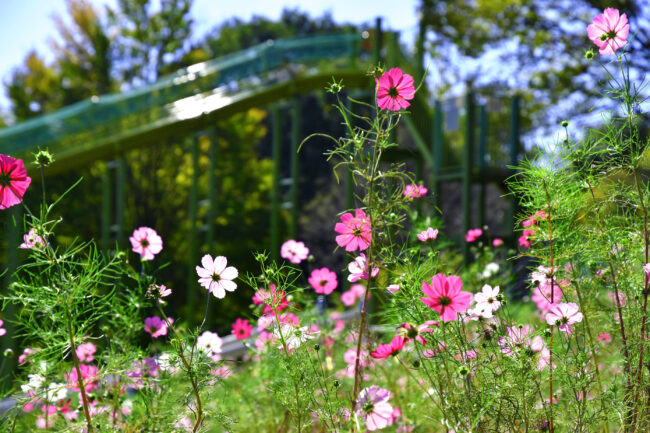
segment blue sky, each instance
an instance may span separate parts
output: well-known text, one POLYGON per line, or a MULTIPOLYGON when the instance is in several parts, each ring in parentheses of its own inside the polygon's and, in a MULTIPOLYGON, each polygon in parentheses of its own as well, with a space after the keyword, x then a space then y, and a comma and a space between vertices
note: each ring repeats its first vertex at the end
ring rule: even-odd
MULTIPOLYGON (((329 10, 337 22, 370 22, 378 16, 382 17, 387 28, 401 31, 404 40, 412 41, 415 36, 417 23, 416 8, 419 0, 401 0, 397 8, 395 0, 310 0, 306 1, 282 0, 239 0, 235 1, 195 0, 191 14, 195 22, 195 34, 201 36, 218 24, 231 17, 237 17, 246 20, 255 14, 277 19, 284 7, 297 8, 318 16, 329 10)), ((27 52, 31 49, 35 49, 47 58, 50 50, 47 41, 57 36, 52 17, 55 13, 66 17, 65 0, 0 0, 0 44, 2 51, 0 58, 0 78, 3 83, 7 80, 13 67, 20 65, 27 52)), ((0 97, 0 111, 7 112, 9 104, 3 88, 0 97)), ((115 4, 115 0, 90 0, 97 7, 115 4)))

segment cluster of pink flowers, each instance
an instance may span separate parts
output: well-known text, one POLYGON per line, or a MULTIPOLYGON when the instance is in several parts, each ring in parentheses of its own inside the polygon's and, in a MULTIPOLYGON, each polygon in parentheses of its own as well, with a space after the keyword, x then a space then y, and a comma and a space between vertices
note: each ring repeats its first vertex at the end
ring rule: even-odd
POLYGON ((422 198, 428 193, 428 189, 422 185, 410 184, 406 185, 404 190, 403 195, 408 198, 422 198))
POLYGON ((418 239, 423 242, 427 242, 435 240, 437 238, 439 231, 438 229, 434 229, 430 227, 428 229, 421 232, 417 234, 418 239))
POLYGON ((471 229, 466 233, 465 238, 466 242, 470 243, 474 242, 480 238, 483 234, 483 230, 479 228, 474 228, 476 229, 471 229))
POLYGON ((362 299, 365 293, 366 288, 360 284, 353 284, 350 289, 346 291, 341 294, 341 302, 346 306, 353 306, 357 301, 357 299, 362 299))
POLYGON ((252 298, 254 305, 264 305, 261 315, 263 316, 279 312, 287 308, 289 304, 284 291, 278 288, 275 284, 271 284, 268 291, 264 289, 258 289, 255 293, 252 298))
POLYGON ((298 264, 309 257, 309 248, 307 248, 303 242, 299 242, 292 239, 282 243, 280 256, 294 264, 298 264))
POLYGON ((43 237, 39 236, 34 228, 30 228, 29 232, 23 236, 23 242, 18 248, 25 249, 35 249, 44 248, 46 245, 43 237))
POLYGON ((545 211, 541 210, 532 215, 522 223, 524 229, 522 233, 518 240, 520 246, 525 247, 530 247, 530 242, 534 236, 536 231, 537 225, 540 221, 546 220, 547 215, 545 211))

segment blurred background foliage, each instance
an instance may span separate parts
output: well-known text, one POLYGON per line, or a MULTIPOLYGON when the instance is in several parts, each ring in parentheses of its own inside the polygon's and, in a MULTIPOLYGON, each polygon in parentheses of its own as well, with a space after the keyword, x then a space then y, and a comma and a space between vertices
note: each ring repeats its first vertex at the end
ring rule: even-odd
MULTIPOLYGON (((558 0, 420 1, 421 30, 416 47, 404 47, 414 53, 413 64, 431 62, 429 88, 435 97, 446 98, 459 95, 458 88, 474 88, 482 98, 520 95, 523 99, 522 128, 555 126, 567 111, 586 113, 598 97, 595 83, 603 74, 599 67, 583 58, 583 48, 589 48, 585 26, 603 7, 616 7, 627 13, 634 31, 632 64, 641 74, 650 68, 649 5, 643 1, 558 0)), ((189 13, 193 0, 118 0, 116 7, 99 11, 89 0, 67 0, 68 15, 53 17, 59 36, 50 43, 55 59, 48 63, 40 53, 30 51, 4 84, 11 103, 11 117, 19 122, 97 95, 137 88, 177 69, 237 51, 273 39, 329 33, 359 32, 372 26, 336 23, 329 14, 314 18, 299 10, 285 9, 278 22, 254 15, 249 22, 229 18, 199 39, 195 37, 189 13)), ((260 107, 217 122, 217 178, 216 245, 201 252, 224 256, 242 272, 256 272, 251 252, 269 245, 269 195, 272 183, 270 152, 270 115, 260 107)), ((164 239, 165 249, 155 262, 172 264, 160 271, 160 280, 176 291, 172 305, 182 305, 189 290, 200 290, 198 284, 187 288, 188 256, 188 189, 192 174, 188 141, 198 138, 200 153, 199 199, 207 197, 208 136, 197 136, 178 142, 168 142, 127 154, 127 204, 124 227, 127 234, 139 226, 153 226, 164 239)), ((331 231, 337 213, 343 209, 342 195, 322 154, 326 142, 315 140, 301 151, 300 200, 302 211, 298 239, 305 240, 317 259, 315 265, 343 269, 342 256, 333 254, 335 246, 331 231)), ((82 176, 84 180, 60 210, 68 231, 59 233, 60 240, 98 238, 101 203, 101 175, 106 167, 103 161, 81 171, 46 179, 51 200, 82 176)), ((301 137, 318 131, 337 136, 343 133, 338 116, 330 108, 331 101, 323 92, 298 98, 302 114, 301 137)), ((251 291, 240 287, 239 296, 228 297, 210 319, 222 334, 250 302, 251 291)), ((492 153, 506 158, 507 128, 490 129, 492 153)), ((507 123, 507 107, 498 107, 490 113, 492 125, 507 123)), ((450 143, 461 143, 462 126, 446 132, 450 143)), ((282 135, 288 141, 292 131, 289 116, 282 116, 282 135)), ((203 311, 189 312, 177 307, 176 315, 201 317, 203 311)), ((289 155, 285 150, 282 174, 287 178, 289 155)), ((31 206, 37 207, 36 193, 28 197, 31 206)))

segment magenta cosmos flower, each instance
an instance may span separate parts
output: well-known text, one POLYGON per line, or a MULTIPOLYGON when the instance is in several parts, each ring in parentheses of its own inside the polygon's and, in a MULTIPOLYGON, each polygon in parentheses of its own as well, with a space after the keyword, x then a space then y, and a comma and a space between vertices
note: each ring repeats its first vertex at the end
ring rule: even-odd
POLYGON ((307 258, 309 254, 309 250, 303 242, 298 242, 294 240, 287 240, 281 247, 281 257, 288 260, 294 264, 298 264, 307 258))
POLYGON ((377 103, 380 109, 387 109, 391 111, 398 111, 403 108, 406 108, 411 104, 407 101, 414 98, 415 89, 413 77, 405 73, 399 68, 393 68, 383 74, 377 81, 377 103))
POLYGON ((82 362, 90 362, 94 361, 94 355, 97 349, 95 345, 90 342, 80 344, 77 348, 76 352, 78 359, 82 362))
POLYGON ((238 272, 236 268, 231 266, 227 268, 227 258, 220 256, 213 258, 209 255, 204 255, 201 261, 203 267, 196 266, 196 271, 200 278, 198 282, 216 297, 220 299, 224 298, 227 290, 231 292, 235 290, 237 286, 233 280, 238 277, 238 272))
POLYGON ((0 210, 6 209, 22 202, 24 194, 31 182, 31 178, 27 176, 26 170, 22 160, 13 158, 9 156, 0 154, 0 210))
MULTIPOLYGON (((99 368, 95 366, 86 364, 80 364, 79 369, 81 373, 82 383, 86 392, 90 392, 98 386, 99 376, 99 368)), ((70 373, 64 375, 70 388, 74 391, 80 391, 79 384, 79 377, 76 368, 73 367, 70 373)))
POLYGON ((404 346, 407 340, 402 336, 396 334, 390 344, 379 344, 376 350, 370 353, 373 358, 378 359, 383 359, 388 357, 397 355, 401 350, 404 346))
POLYGON ((253 327, 249 323, 247 319, 238 318, 232 327, 232 333, 236 338, 238 340, 243 340, 250 337, 252 333, 253 327))
POLYGON ((439 313, 440 319, 444 322, 453 321, 457 319, 458 313, 464 312, 468 309, 472 299, 471 293, 462 291, 462 280, 457 276, 446 276, 442 274, 438 274, 432 278, 431 286, 425 280, 422 285, 422 291, 427 297, 420 298, 422 302, 439 313))
POLYGON ((428 190, 427 188, 421 185, 412 184, 408 184, 405 188, 403 195, 408 198, 419 198, 423 197, 427 194, 428 190))
POLYGON ((135 253, 140 254, 142 260, 152 260, 156 254, 160 253, 162 249, 163 243, 161 238, 154 229, 147 227, 140 227, 134 231, 132 236, 129 239, 132 245, 132 249, 135 253))
POLYGON ((571 325, 581 322, 584 316, 579 311, 578 305, 574 303, 559 303, 561 304, 552 305, 550 311, 545 315, 546 320, 549 325, 558 325, 558 329, 564 332, 572 333, 573 329, 571 325))
POLYGON ((337 285, 337 277, 335 273, 327 268, 324 267, 320 269, 316 269, 312 271, 308 281, 312 287, 318 294, 322 294, 329 295, 336 289, 337 285))
POLYGON ((588 36, 599 48, 600 54, 613 54, 619 48, 623 47, 626 43, 626 39, 629 33, 629 26, 626 14, 621 15, 617 9, 607 8, 604 13, 594 18, 593 22, 587 28, 588 36))
POLYGON ((358 249, 361 251, 367 249, 371 241, 371 228, 369 219, 365 212, 361 209, 356 209, 354 217, 351 213, 346 213, 341 216, 341 221, 335 225, 335 232, 340 234, 336 236, 336 243, 341 247, 345 247, 346 251, 350 252, 358 249))
POLYGON ((434 229, 430 227, 428 229, 417 234, 418 239, 423 242, 433 241, 437 238, 439 231, 438 229, 434 229))
POLYGON ((382 429, 392 424, 393 420, 393 409, 391 405, 388 401, 391 397, 390 392, 375 385, 362 390, 359 395, 356 406, 356 411, 358 416, 363 418, 369 431, 373 431, 382 429))
MULTIPOLYGON (((149 333, 150 333, 153 338, 158 338, 158 337, 166 335, 168 326, 164 320, 157 316, 147 317, 144 321, 144 330, 149 333)), ((169 319, 171 323, 173 319, 169 319)))
POLYGON ((465 236, 466 242, 470 243, 475 241, 482 236, 484 230, 476 228, 478 229, 469 229, 465 236))
POLYGON ((438 327, 440 326, 438 322, 433 320, 424 322, 422 325, 417 326, 411 323, 406 322, 399 326, 401 329, 402 334, 403 334, 407 341, 415 340, 416 341, 423 345, 426 345, 426 341, 423 334, 426 333, 432 333, 434 330, 433 326, 438 327))

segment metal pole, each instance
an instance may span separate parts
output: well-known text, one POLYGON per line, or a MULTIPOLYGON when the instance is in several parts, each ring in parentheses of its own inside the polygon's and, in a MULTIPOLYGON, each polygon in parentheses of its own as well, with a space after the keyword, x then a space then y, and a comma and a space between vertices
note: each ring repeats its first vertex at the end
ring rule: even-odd
POLYGON ((478 209, 478 223, 481 228, 485 225, 485 211, 486 189, 486 184, 483 178, 486 161, 487 142, 488 126, 486 109, 485 104, 481 104, 479 108, 479 122, 480 134, 479 138, 478 161, 479 180, 478 209))
POLYGON ((279 228, 280 206, 280 176, 281 154, 281 127, 280 110, 278 106, 274 106, 271 110, 272 114, 272 149, 273 171, 272 169, 273 181, 271 195, 270 235, 270 245, 271 251, 270 256, 272 260, 277 260, 279 255, 279 228))
MULTIPOLYGON (((471 220, 471 183, 474 140, 474 117, 473 112, 474 108, 472 90, 468 90, 466 94, 465 107, 466 105, 465 130, 465 143, 463 156, 462 177, 462 235, 464 236, 470 228, 471 220)), ((469 264, 469 247, 468 243, 461 240, 463 246, 462 248, 464 263, 469 264)))
POLYGON ((189 193, 189 205, 188 216, 190 224, 189 241, 188 269, 187 292, 187 306, 189 313, 190 322, 194 322, 195 302, 195 294, 196 290, 193 290, 196 280, 194 269, 198 262, 197 227, 198 189, 199 155, 199 144, 198 137, 194 137, 191 141, 190 145, 192 166, 192 180, 189 193))
POLYGON ((116 241, 118 246, 124 246, 124 225, 125 203, 125 195, 126 173, 127 165, 126 160, 123 156, 117 163, 116 182, 116 194, 115 217, 116 224, 115 225, 116 241))
POLYGON ((443 133, 442 129, 443 121, 443 116, 442 105, 440 101, 436 99, 434 105, 435 109, 433 127, 433 148, 434 162, 432 174, 432 189, 434 206, 439 208, 441 205, 441 183, 439 179, 442 170, 443 148, 443 133))
POLYGON ((206 218, 207 232, 207 244, 208 250, 213 250, 215 239, 215 228, 216 206, 216 168, 218 137, 217 127, 213 127, 209 136, 210 140, 209 155, 208 189, 208 195, 209 205, 206 218))
POLYGON ((378 65, 382 60, 381 55, 382 33, 382 18, 377 16, 375 23, 375 38, 373 50, 373 61, 374 65, 378 65))
MULTIPOLYGON (((516 166, 518 162, 520 150, 519 135, 519 120, 520 100, 519 96, 514 96, 511 101, 510 139, 510 162, 511 166, 516 166)), ((518 199, 513 194, 511 197, 511 206, 507 216, 507 219, 509 230, 513 231, 515 227, 515 221, 518 208, 518 199)))
POLYGON ((110 232, 113 197, 112 193, 111 176, 111 170, 115 163, 114 161, 107 161, 104 170, 102 177, 102 203, 101 226, 101 249, 106 252, 110 249, 110 232))
POLYGON ((299 205, 299 161, 298 148, 300 141, 300 134, 301 120, 300 103, 299 99, 294 98, 292 102, 292 131, 290 164, 291 174, 291 222, 289 230, 289 234, 293 239, 297 239, 298 233, 299 205))

